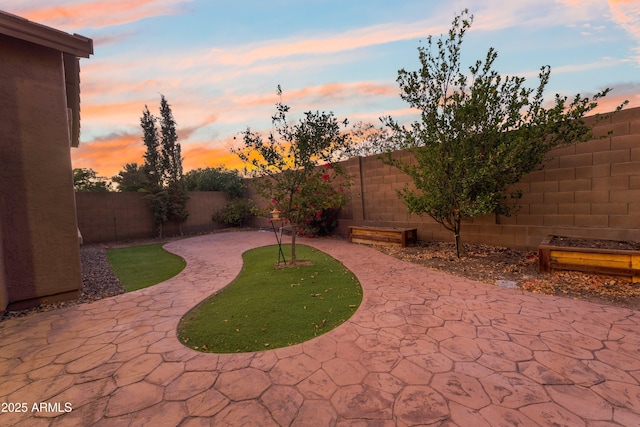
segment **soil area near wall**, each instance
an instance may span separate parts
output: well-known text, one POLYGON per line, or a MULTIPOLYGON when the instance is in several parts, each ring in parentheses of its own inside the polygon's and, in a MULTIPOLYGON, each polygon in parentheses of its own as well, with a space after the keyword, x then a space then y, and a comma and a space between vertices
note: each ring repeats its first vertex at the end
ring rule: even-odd
POLYGON ((640 242, 606 240, 590 239, 586 239, 570 237, 555 236, 550 240, 550 245, 557 246, 579 248, 600 249, 623 250, 633 250, 640 251, 640 242))
POLYGON ((457 259, 454 244, 447 242, 429 242, 419 241, 416 245, 404 248, 389 246, 375 246, 378 250, 400 259, 425 266, 432 269, 498 286, 521 289, 530 292, 560 296, 640 310, 640 284, 634 284, 620 277, 599 275, 568 271, 562 271, 545 274, 539 273, 537 252, 520 251, 507 248, 486 245, 464 244, 461 257, 457 259))

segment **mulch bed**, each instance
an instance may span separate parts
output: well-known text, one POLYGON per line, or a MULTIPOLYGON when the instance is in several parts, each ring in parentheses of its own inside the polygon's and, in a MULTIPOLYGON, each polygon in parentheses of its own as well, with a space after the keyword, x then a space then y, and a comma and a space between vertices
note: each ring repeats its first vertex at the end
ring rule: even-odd
POLYGON ((538 273, 538 258, 536 252, 512 250, 508 248, 485 245, 463 244, 463 252, 459 260, 456 256, 454 243, 445 242, 429 242, 419 241, 416 245, 404 248, 389 246, 375 246, 378 250, 400 259, 458 276, 505 287, 516 288, 531 292, 560 296, 640 310, 640 284, 634 284, 620 277, 591 274, 569 271, 562 271, 545 274, 538 273))
POLYGON ((555 236, 551 239, 550 244, 556 246, 579 248, 600 249, 625 250, 633 250, 640 251, 640 242, 607 240, 593 239, 586 239, 571 237, 555 236))

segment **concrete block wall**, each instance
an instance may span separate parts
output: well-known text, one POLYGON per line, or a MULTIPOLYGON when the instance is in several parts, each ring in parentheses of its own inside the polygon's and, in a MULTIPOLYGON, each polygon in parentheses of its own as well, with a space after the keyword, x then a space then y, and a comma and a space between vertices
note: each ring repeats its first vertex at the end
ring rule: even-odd
MULTIPOLYGON (((189 212, 189 217, 182 225, 182 231, 186 234, 190 234, 211 231, 222 227, 225 225, 213 222, 212 215, 221 209, 229 202, 225 192, 189 192, 189 199, 187 202, 187 209, 189 212)), ((171 235, 178 234, 179 230, 176 224, 169 223, 165 226, 165 230, 171 235)))
MULTIPOLYGON (((523 196, 518 202, 520 209, 512 217, 498 217, 491 215, 473 219, 463 224, 462 241, 520 248, 535 249, 547 234, 621 240, 640 241, 640 107, 621 111, 610 119, 594 124, 594 140, 560 148, 550 153, 551 160, 545 163, 542 168, 529 174, 512 188, 522 190, 523 196)), ((350 203, 342 212, 338 233, 346 235, 348 225, 366 225, 408 227, 417 227, 420 240, 452 241, 452 234, 427 216, 408 215, 406 208, 397 197, 397 191, 411 184, 409 177, 394 167, 385 164, 375 156, 348 159, 341 165, 353 178, 350 203)), ((86 243, 111 241, 153 236, 152 219, 143 193, 77 193, 78 224, 86 243)), ((191 216, 183 226, 183 232, 190 233, 211 230, 222 226, 211 221, 211 215, 227 203, 225 195, 220 192, 191 193, 188 207, 191 216)), ((261 208, 267 205, 250 189, 248 194, 261 208)), ((265 218, 257 218, 252 225, 271 228, 265 218)), ((164 229, 168 235, 177 234, 177 226, 168 223, 164 229)), ((410 161, 410 155, 405 152, 394 153, 410 161)))
MULTIPOLYGON (((464 241, 534 249, 546 235, 551 234, 620 240, 640 240, 640 107, 621 111, 608 119, 595 123, 595 118, 587 118, 593 125, 594 140, 559 148, 549 154, 551 158, 542 168, 529 174, 512 188, 522 190, 523 196, 518 202, 520 209, 511 217, 487 216, 471 220, 463 225, 462 236, 464 241)), ((418 228, 418 237, 422 240, 452 240, 452 234, 428 217, 410 216, 395 192, 410 184, 410 179, 396 168, 386 165, 375 156, 358 159, 351 159, 346 163, 358 176, 353 180, 361 185, 352 187, 352 203, 361 207, 361 215, 342 216, 339 232, 345 234, 349 225, 374 225, 418 228)), ((408 159, 408 153, 395 153, 408 159)))
MULTIPOLYGON (((153 220, 148 203, 144 198, 146 193, 127 192, 121 193, 102 193, 80 192, 76 194, 76 204, 78 223, 78 227, 82 235, 84 243, 112 242, 131 239, 156 237, 153 227, 153 220)), ((187 209, 190 213, 189 217, 182 227, 183 233, 193 233, 209 231, 223 226, 213 222, 211 218, 212 214, 226 205, 227 199, 225 193, 215 192, 190 192, 187 204, 187 209)), ((165 235, 169 236, 178 234, 177 224, 167 223, 165 227, 165 235)))
POLYGON ((100 242, 110 242, 129 239, 153 237, 153 219, 147 202, 144 198, 145 194, 132 192, 116 193, 77 192, 76 197, 76 203, 78 223, 78 227, 82 235, 84 244, 100 242))

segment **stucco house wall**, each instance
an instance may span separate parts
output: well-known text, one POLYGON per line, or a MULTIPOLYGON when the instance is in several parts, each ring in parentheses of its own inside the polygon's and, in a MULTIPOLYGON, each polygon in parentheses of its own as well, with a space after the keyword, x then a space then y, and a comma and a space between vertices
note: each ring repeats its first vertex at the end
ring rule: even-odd
POLYGON ((0 11, 0 257, 0 310, 25 308, 44 301, 53 302, 76 297, 81 284, 78 237, 70 153, 71 146, 76 145, 79 128, 79 81, 78 56, 88 57, 92 52, 92 40, 79 36, 72 36, 0 11))

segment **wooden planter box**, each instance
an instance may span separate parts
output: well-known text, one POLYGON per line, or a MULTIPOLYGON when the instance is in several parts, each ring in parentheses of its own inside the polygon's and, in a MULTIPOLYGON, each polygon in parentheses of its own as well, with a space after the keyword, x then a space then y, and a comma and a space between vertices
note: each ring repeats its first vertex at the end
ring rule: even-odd
POLYGON ((404 247, 411 243, 415 243, 417 239, 417 228, 401 228, 381 227, 359 226, 348 226, 348 241, 354 243, 376 244, 385 245, 397 245, 404 247))
POLYGON ((570 270, 627 277, 632 283, 640 283, 640 250, 622 249, 612 249, 568 246, 564 245, 554 245, 553 241, 557 236, 547 236, 538 247, 539 267, 541 272, 549 272, 553 270, 570 270))

